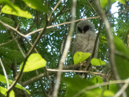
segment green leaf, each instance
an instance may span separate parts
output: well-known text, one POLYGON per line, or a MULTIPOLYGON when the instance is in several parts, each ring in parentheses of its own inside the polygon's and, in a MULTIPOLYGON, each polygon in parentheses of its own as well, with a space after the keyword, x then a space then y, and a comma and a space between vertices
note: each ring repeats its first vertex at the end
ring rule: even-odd
POLYGON ((86 93, 87 97, 97 97, 98 95, 98 97, 102 95, 102 88, 96 88, 98 89, 93 89, 89 91, 86 91, 86 93))
POLYGON ((91 57, 91 53, 86 53, 80 52, 76 52, 73 57, 74 63, 76 65, 81 62, 82 62, 88 58, 90 55, 91 57))
POLYGON ((40 1, 42 0, 23 0, 27 5, 28 6, 41 12, 47 12, 48 10, 46 6, 42 4, 44 3, 40 1))
MULTIPOLYGON (((67 84, 66 97, 72 97, 77 93, 84 88, 86 88, 86 87, 94 84, 90 81, 85 79, 83 79, 78 76, 73 76, 75 77, 71 78, 66 77, 62 78, 62 81, 65 82, 66 86, 67 84)), ((80 94, 83 95, 83 96, 78 96, 80 97, 87 97, 85 94, 86 93, 80 94), (85 95, 86 96, 84 96, 84 95, 85 95)), ((92 97, 92 96, 91 95, 91 97, 92 97)), ((94 96, 93 95, 93 97, 94 97, 94 96)))
POLYGON ((4 89, 6 88, 0 86, 0 93, 4 95, 4 96, 8 95, 6 94, 7 90, 8 89, 4 89))
POLYGON ((115 0, 117 1, 125 5, 125 0, 115 0))
MULTIPOLYGON (((4 76, 0 74, 0 82, 2 82, 6 84, 6 80, 4 76)), ((10 84, 14 81, 8 79, 8 80, 10 84)))
MULTIPOLYGON (((117 93, 118 90, 119 92, 119 87, 118 89, 117 84, 111 84, 109 85, 110 91, 114 92, 112 93, 117 93)), ((112 82, 112 80, 108 81, 111 82, 112 82)))
MULTIPOLYGON (((31 93, 18 83, 14 86, 17 88, 22 89, 20 90, 24 90, 29 94, 31 93)), ((5 77, 4 76, 0 74, 0 82, 2 82, 6 84, 7 84, 6 81, 5 77)), ((10 86, 13 82, 13 81, 9 79, 8 79, 10 86)))
POLYGON ((86 91, 86 95, 88 95, 85 97, 113 97, 114 95, 114 93, 112 91, 106 90, 105 91, 101 88, 96 88, 98 89, 93 89, 89 91, 86 91), (102 93, 103 91, 103 95, 102 93))
POLYGON ((107 91, 104 91, 104 96, 109 97, 113 97, 114 95, 115 94, 111 91, 109 90, 105 90, 107 91))
POLYGON ((104 65, 107 64, 103 61, 99 59, 93 58, 92 57, 91 64, 96 66, 100 65, 104 65))
POLYGON ((20 8, 15 5, 13 5, 14 9, 8 5, 6 5, 1 9, 1 13, 2 12, 6 14, 9 14, 18 16, 28 18, 28 19, 32 18, 32 16, 29 12, 28 14, 28 11, 24 11, 20 9, 20 8), (16 10, 17 11, 14 10, 15 8, 16 10))
MULTIPOLYGON (((23 55, 22 57, 21 54, 18 50, 14 49, 16 50, 5 47, 0 47, 0 55, 4 57, 5 59, 6 57, 9 62, 10 64, 10 62, 15 60, 20 63, 22 62, 24 58, 23 59, 23 55)), ((2 36, 4 35, 0 35, 2 36)), ((3 37, 1 37, 1 38, 2 38, 3 37)), ((1 40, 1 39, 0 38, 0 40, 1 40)), ((6 62, 7 62, 7 61, 6 60, 6 62)))
POLYGON ((110 1, 112 5, 114 3, 117 1, 115 0, 112 0, 110 1))
POLYGON ((25 89, 21 84, 17 83, 15 86, 15 87, 25 91, 29 94, 31 93, 27 90, 26 91, 26 87, 25 89))
MULTIPOLYGON (((0 20, 7 24, 8 24, 13 27, 14 27, 14 21, 12 19, 2 16, 0 16, 0 20)), ((0 29, 1 27, 5 29, 5 28, 0 22, 0 29)))
POLYGON ((8 0, 0 0, 0 3, 3 3, 8 0))
POLYGON ((117 50, 122 53, 126 56, 129 57, 129 49, 125 46, 124 42, 119 38, 120 37, 114 36, 114 42, 116 50, 117 50))
POLYGON ((92 78, 89 80, 95 84, 100 83, 104 82, 103 81, 102 77, 98 76, 96 76, 92 78))
MULTIPOLYGON (((7 89, 3 87, 0 86, 0 93, 4 95, 5 96, 7 96, 7 89)), ((15 94, 13 90, 11 90, 9 96, 10 97, 15 97, 15 94)))
MULTIPOLYGON (((105 7, 109 0, 100 0, 101 6, 103 9, 105 7)), ((112 4, 116 2, 118 0, 111 0, 110 3, 112 4)))
POLYGON ((101 4, 101 6, 103 9, 108 2, 108 0, 101 0, 100 2, 101 4))
MULTIPOLYGON (((115 59, 117 70, 118 73, 121 79, 127 79, 129 76, 129 68, 128 70, 129 66, 129 60, 125 58, 120 55, 115 54, 115 59)), ((121 53, 126 57, 129 58, 129 49, 125 46, 124 42, 119 38, 120 37, 114 36, 114 39, 115 49, 121 53)), ((129 87, 127 87, 126 92, 128 97, 129 97, 129 93, 128 90, 129 92, 129 87)))
MULTIPOLYGON (((46 60, 42 58, 42 56, 41 55, 37 53, 32 53, 34 54, 31 54, 27 60, 26 65, 25 63, 24 71, 22 72, 27 72, 35 70, 46 66, 46 60)), ((20 66, 20 70, 21 70, 23 63, 22 61, 22 64, 20 66)))

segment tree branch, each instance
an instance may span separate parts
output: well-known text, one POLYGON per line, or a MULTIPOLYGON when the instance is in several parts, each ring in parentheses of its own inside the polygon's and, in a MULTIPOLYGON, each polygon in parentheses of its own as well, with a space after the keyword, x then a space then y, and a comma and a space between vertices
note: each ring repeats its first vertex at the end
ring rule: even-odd
POLYGON ((101 7, 100 2, 99 0, 95 0, 95 2, 99 12, 102 19, 105 24, 105 25, 107 32, 108 36, 109 50, 110 55, 109 53, 110 56, 109 59, 110 57, 110 62, 114 73, 117 80, 121 79, 120 78, 118 74, 115 62, 115 57, 114 52, 115 54, 115 49, 113 40, 113 36, 111 30, 110 25, 106 16, 103 11, 101 7))
POLYGON ((7 89, 9 89, 9 84, 6 71, 5 69, 2 61, 0 57, 0 63, 3 70, 3 74, 4 73, 7 85, 7 89))
POLYGON ((74 23, 76 12, 76 0, 73 0, 72 11, 72 21, 69 33, 67 39, 65 46, 64 51, 59 63, 59 70, 57 76, 57 81, 54 88, 53 97, 58 97, 58 93, 59 85, 61 78, 61 71, 63 68, 63 64, 65 60, 65 58, 67 55, 68 51, 70 47, 71 39, 74 27, 75 21, 74 23))
POLYGON ((7 93, 8 96, 9 94, 9 93, 16 84, 20 78, 23 72, 24 67, 26 62, 28 58, 32 52, 34 48, 40 39, 42 35, 45 31, 46 30, 47 22, 43 30, 38 36, 33 45, 30 49, 25 59, 21 70, 17 78, 12 84, 8 90, 7 93))
POLYGON ((32 78, 22 83, 23 87, 24 86, 31 84, 31 83, 36 81, 42 78, 45 74, 46 73, 41 73, 43 74, 39 74, 39 75, 32 78))

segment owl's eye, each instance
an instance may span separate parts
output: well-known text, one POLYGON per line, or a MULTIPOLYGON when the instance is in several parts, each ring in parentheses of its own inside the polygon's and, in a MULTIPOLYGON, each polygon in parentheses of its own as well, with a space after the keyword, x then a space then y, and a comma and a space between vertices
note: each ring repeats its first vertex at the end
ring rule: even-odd
POLYGON ((86 26, 84 27, 84 31, 85 33, 88 29, 89 31, 90 26, 86 26))
POLYGON ((78 31, 81 33, 82 32, 81 28, 78 27, 78 31))

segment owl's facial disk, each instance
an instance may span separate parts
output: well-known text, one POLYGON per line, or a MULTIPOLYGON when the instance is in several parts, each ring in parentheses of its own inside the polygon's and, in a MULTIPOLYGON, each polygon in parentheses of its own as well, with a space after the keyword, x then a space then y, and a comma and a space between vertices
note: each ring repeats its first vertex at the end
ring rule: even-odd
POLYGON ((82 30, 79 26, 78 29, 78 31, 83 34, 84 34, 91 28, 89 26, 85 26, 82 30))

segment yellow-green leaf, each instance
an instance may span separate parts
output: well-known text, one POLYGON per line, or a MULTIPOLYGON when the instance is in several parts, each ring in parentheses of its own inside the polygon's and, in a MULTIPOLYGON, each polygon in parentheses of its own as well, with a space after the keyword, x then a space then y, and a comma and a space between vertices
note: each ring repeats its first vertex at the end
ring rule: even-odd
POLYGON ((91 53, 86 53, 80 52, 76 52, 73 57, 74 63, 76 65, 81 62, 82 62, 88 58, 90 55, 91 57, 91 53))
POLYGON ((108 2, 108 0, 101 0, 100 3, 101 3, 101 7, 105 7, 105 6, 108 2))
POLYGON ((114 96, 114 93, 113 92, 109 90, 105 90, 104 92, 104 96, 108 97, 111 96, 109 97, 113 96, 112 97, 114 96))
MULTIPOLYGON (((42 56, 41 55, 37 53, 34 53, 30 55, 26 62, 23 72, 27 72, 35 70, 46 66, 46 60, 42 58, 42 56)), ((20 71, 21 70, 23 63, 23 61, 20 67, 20 71)))
POLYGON ((86 91, 86 93, 87 97, 109 97, 113 97, 114 95, 114 93, 113 92, 109 90, 105 90, 105 91, 101 88, 96 88, 89 91, 86 91), (102 96, 102 92, 103 92, 103 96, 102 96))
POLYGON ((31 93, 27 90, 26 91, 26 87, 25 89, 21 84, 17 83, 15 86, 15 87, 25 91, 29 94, 31 93))
POLYGON ((9 14, 18 16, 28 18, 28 19, 32 18, 32 16, 29 12, 28 14, 28 11, 24 11, 19 8, 18 6, 14 5, 13 4, 13 8, 8 5, 6 5, 1 9, 1 13, 2 12, 6 14, 9 14), (14 9, 15 9, 15 10, 14 11, 14 9))
POLYGON ((15 12, 17 10, 14 8, 14 4, 9 0, 0 0, 0 3, 2 3, 6 4, 11 7, 15 12))
POLYGON ((102 97, 99 95, 102 95, 102 88, 96 88, 89 91, 86 91, 86 93, 87 97, 102 97))
POLYGON ((0 93, 4 95, 4 96, 8 95, 6 94, 7 90, 8 89, 4 89, 6 88, 0 86, 0 93))
MULTIPOLYGON (((3 87, 0 86, 0 93, 4 95, 5 96, 7 96, 7 89, 3 87)), ((10 97, 15 97, 14 91, 12 90, 11 89, 9 96, 10 97)))
POLYGON ((94 76, 94 77, 90 79, 91 82, 95 84, 100 83, 104 82, 103 81, 102 77, 98 76, 94 76))
POLYGON ((96 66, 100 65, 104 65, 107 64, 103 61, 99 59, 93 58, 92 57, 91 64, 96 66))
MULTIPOLYGON (((14 86, 17 88, 22 89, 20 90, 24 90, 29 94, 31 93, 18 83, 14 86)), ((5 77, 4 76, 0 74, 0 82, 7 84, 6 81, 5 77)), ((13 81, 9 79, 8 79, 10 86, 13 82, 13 81)))

